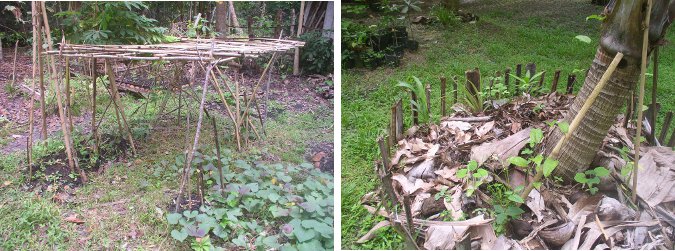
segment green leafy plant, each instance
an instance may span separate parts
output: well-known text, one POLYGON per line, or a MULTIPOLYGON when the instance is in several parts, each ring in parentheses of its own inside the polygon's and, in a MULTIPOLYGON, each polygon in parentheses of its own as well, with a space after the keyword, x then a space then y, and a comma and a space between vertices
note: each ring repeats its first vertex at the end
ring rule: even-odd
POLYGON ((301 58, 304 68, 310 73, 325 73, 332 72, 333 68, 333 40, 330 38, 322 36, 322 32, 309 32, 301 35, 300 39, 306 42, 305 45, 301 51, 301 58))
POLYGON ((603 167, 597 167, 594 169, 588 170, 584 172, 577 173, 574 178, 574 180, 582 184, 582 188, 584 188, 592 194, 594 194, 599 190, 595 185, 600 183, 600 178, 604 177, 609 175, 609 170, 603 167))
POLYGON ((504 233, 509 219, 517 219, 524 211, 518 206, 525 201, 517 194, 525 188, 523 186, 519 186, 512 190, 500 183, 493 183, 487 186, 487 190, 492 199, 491 203, 494 209, 491 214, 495 220, 493 224, 496 233, 504 233))
POLYGON ((417 98, 417 101, 411 100, 415 111, 417 111, 420 123, 425 124, 430 122, 430 114, 427 105, 427 99, 424 85, 422 83, 417 77, 413 76, 411 80, 415 81, 411 84, 406 82, 400 81, 397 86, 405 88, 409 90, 414 93, 417 98))
POLYGON ((482 168, 479 168, 478 164, 475 160, 471 160, 467 165, 466 168, 459 169, 457 172, 457 178, 464 179, 472 181, 471 182, 466 190, 466 195, 471 196, 475 191, 482 183, 482 178, 486 177, 489 174, 487 170, 482 168))
POLYGON ((537 86, 537 79, 540 78, 543 73, 543 72, 536 73, 533 75, 531 75, 530 71, 526 71, 525 76, 522 77, 522 78, 515 75, 511 73, 509 75, 514 78, 516 79, 519 84, 517 86, 516 91, 528 91, 526 92, 535 91, 540 91, 537 89, 532 89, 537 86))
POLYGON ((634 163, 629 156, 630 150, 625 146, 620 149, 619 153, 622 158, 626 163, 621 169, 621 174, 624 178, 628 178, 628 177, 632 172, 634 167, 634 163))
POLYGON ((488 100, 496 100, 507 97, 511 94, 510 93, 507 87, 504 83, 504 77, 489 77, 483 85, 485 89, 481 93, 483 99, 488 100))
POLYGON ((156 20, 146 17, 140 13, 149 7, 141 2, 83 2, 80 11, 63 11, 56 14, 57 17, 63 18, 64 31, 67 39, 74 43, 101 44, 144 44, 157 43, 165 41, 164 33, 166 29, 161 27, 156 26, 156 20))
POLYGON ((331 249, 333 245, 333 210, 332 177, 315 169, 311 164, 296 165, 266 164, 254 161, 232 159, 229 150, 221 159, 223 166, 223 180, 226 185, 224 190, 220 189, 220 175, 216 166, 218 158, 211 155, 200 154, 195 157, 193 169, 200 168, 204 171, 204 179, 212 188, 205 197, 206 203, 198 210, 186 211, 168 214, 166 219, 172 227, 171 236, 180 242, 189 240, 194 250, 210 250, 212 246, 216 248, 235 249, 247 248, 251 242, 262 249, 281 249, 318 250, 331 249))
MULTIPOLYGON (((530 138, 528 143, 529 147, 522 150, 521 153, 526 156, 530 156, 528 159, 519 156, 515 156, 508 158, 508 162, 518 167, 523 168, 528 172, 530 172, 530 166, 534 166, 535 170, 538 172, 543 172, 544 177, 546 178, 550 177, 552 173, 558 165, 560 163, 558 161, 550 157, 546 158, 541 154, 532 157, 532 155, 537 144, 541 143, 543 140, 543 132, 540 128, 535 128, 530 131, 530 138)), ((540 182, 536 182, 533 184, 535 188, 539 189, 542 183, 540 182)))
POLYGON ((481 92, 481 90, 475 86, 473 85, 469 85, 469 87, 468 87, 464 85, 460 85, 463 86, 463 87, 465 95, 464 96, 464 102, 468 107, 472 113, 478 113, 484 111, 485 109, 484 102, 485 104, 484 96, 481 92), (470 93, 476 93, 476 95, 475 96, 470 93))

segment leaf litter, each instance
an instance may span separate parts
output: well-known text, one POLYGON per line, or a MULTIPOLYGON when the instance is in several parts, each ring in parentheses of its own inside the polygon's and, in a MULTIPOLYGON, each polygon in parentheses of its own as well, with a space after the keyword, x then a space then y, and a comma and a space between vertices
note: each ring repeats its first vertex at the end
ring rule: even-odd
POLYGON ((363 197, 361 203, 369 212, 385 217, 385 221, 379 222, 357 242, 364 243, 375 237, 380 228, 400 226, 416 248, 431 249, 636 249, 672 249, 675 218, 675 193, 671 192, 675 181, 675 153, 668 147, 643 147, 638 172, 638 196, 641 201, 638 207, 630 201, 630 178, 620 174, 631 160, 635 130, 634 123, 624 129, 622 114, 617 117, 616 124, 611 127, 590 169, 597 166, 606 166, 612 174, 603 180, 598 194, 592 195, 582 189, 581 184, 559 182, 549 178, 538 188, 533 190, 518 208, 511 209, 512 213, 523 212, 519 217, 509 218, 505 228, 497 231, 495 204, 497 194, 486 187, 491 184, 499 183, 516 192, 532 180, 534 174, 510 164, 508 158, 518 156, 530 141, 530 132, 534 129, 541 129, 545 137, 558 127, 549 126, 562 118, 575 96, 553 93, 534 98, 526 94, 491 110, 478 114, 471 114, 463 109, 456 109, 450 116, 442 118, 439 124, 413 126, 405 132, 403 139, 396 142, 389 169, 390 182, 363 197), (476 176, 458 177, 458 170, 467 169, 468 161, 476 161, 479 167, 489 168, 488 176, 477 178, 480 182, 473 195, 467 196, 466 192, 476 176), (391 187, 396 201, 390 201, 386 187, 391 187), (393 211, 382 206, 390 203, 394 204, 393 211), (408 213, 412 221, 409 226, 408 213))

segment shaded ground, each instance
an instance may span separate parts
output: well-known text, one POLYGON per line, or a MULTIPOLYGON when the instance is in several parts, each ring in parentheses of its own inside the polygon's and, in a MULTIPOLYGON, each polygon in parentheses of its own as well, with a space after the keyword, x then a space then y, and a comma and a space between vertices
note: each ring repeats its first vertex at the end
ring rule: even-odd
MULTIPOLYGON (((551 72, 560 68, 563 77, 576 69, 587 69, 592 61, 600 31, 599 22, 584 21, 588 15, 600 13, 602 7, 591 5, 589 1, 568 1, 551 4, 542 1, 522 0, 507 1, 468 1, 461 8, 480 16, 480 20, 474 24, 460 24, 449 28, 438 25, 412 25, 413 33, 420 42, 420 50, 414 53, 406 53, 399 68, 382 67, 372 71, 358 69, 343 71, 342 80, 342 165, 349 168, 342 168, 342 244, 344 249, 394 249, 403 247, 402 238, 389 228, 378 230, 374 239, 364 244, 356 244, 356 240, 365 234, 371 226, 384 218, 373 216, 360 206, 360 198, 380 183, 373 170, 373 161, 379 156, 375 141, 389 122, 389 107, 400 97, 407 104, 410 96, 395 86, 398 81, 404 81, 413 76, 419 77, 422 82, 431 84, 432 99, 438 104, 439 76, 463 75, 466 70, 479 66, 482 73, 492 73, 510 67, 514 69, 516 64, 536 63, 538 71, 545 70, 548 76, 544 86, 550 86, 551 72), (579 34, 588 35, 592 40, 591 46, 577 41, 573 38, 579 34)), ((658 88, 658 100, 670 110, 675 109, 672 96, 674 85, 661 84, 658 88)), ((675 56, 674 50, 662 50, 660 62, 661 69, 672 69, 675 56)), ((660 71, 660 83, 669 83, 675 80, 675 73, 660 71)), ((440 114, 440 108, 433 105, 431 114, 440 114)), ((669 40, 673 40, 675 33, 671 30, 667 36, 669 40)), ((648 78, 646 89, 650 88, 651 82, 648 78)), ((436 116, 431 119, 436 122, 440 119, 436 116)))

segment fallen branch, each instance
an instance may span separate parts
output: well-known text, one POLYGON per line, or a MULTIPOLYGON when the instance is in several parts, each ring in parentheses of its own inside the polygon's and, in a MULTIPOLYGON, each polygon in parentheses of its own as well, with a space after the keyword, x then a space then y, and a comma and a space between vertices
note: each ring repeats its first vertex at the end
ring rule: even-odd
POLYGON ((447 118, 443 118, 442 121, 455 121, 474 122, 483 122, 488 121, 492 119, 492 116, 481 116, 479 117, 457 117, 447 118))

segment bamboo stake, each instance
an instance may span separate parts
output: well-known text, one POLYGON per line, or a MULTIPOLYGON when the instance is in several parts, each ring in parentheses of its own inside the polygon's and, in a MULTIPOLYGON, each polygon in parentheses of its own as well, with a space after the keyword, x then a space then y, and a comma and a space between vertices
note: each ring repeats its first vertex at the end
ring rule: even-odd
POLYGON ((653 58, 653 62, 652 91, 651 96, 652 106, 654 109, 651 115, 651 122, 653 123, 652 128, 652 132, 650 136, 651 142, 656 145, 657 141, 656 140, 656 130, 657 112, 656 108, 657 102, 657 93, 658 71, 658 62, 659 48, 657 45, 654 49, 653 58))
MULTIPOLYGON (((571 123, 567 133, 566 132, 557 143, 549 155, 549 159, 556 159, 562 147, 563 143, 567 142, 570 137, 574 133, 584 117, 602 90, 609 80, 624 55, 620 52, 618 52, 609 66, 602 76, 598 83, 593 90, 589 97, 571 123)), ((534 183, 538 182, 543 176, 543 170, 539 170, 535 176, 533 182, 530 182, 521 195, 521 198, 527 198, 534 186, 534 183)))
MULTIPOLYGON (((133 155, 137 155, 137 150, 136 150, 131 131, 126 118, 124 106, 121 101, 117 87, 116 78, 110 62, 106 62, 106 71, 107 69, 113 100, 113 104, 119 113, 127 133, 127 136, 131 146, 133 155)), ((122 133, 122 131, 119 132, 122 133)))
POLYGON ((92 94, 92 120, 91 118, 92 126, 92 135, 94 138, 94 151, 97 155, 98 154, 99 144, 97 128, 96 123, 96 116, 97 110, 96 112, 97 88, 97 77, 98 79, 97 72, 97 62, 96 58, 91 60, 92 66, 92 87, 93 85, 92 94))
MULTIPOLYGON (((29 95, 31 96, 29 106, 29 125, 27 145, 27 163, 29 171, 28 180, 31 181, 33 172, 32 167, 32 155, 33 133, 34 127, 33 123, 34 117, 34 95, 29 95)), ((34 92, 35 88, 36 64, 37 53, 37 43, 33 42, 32 47, 32 69, 31 88, 34 92)), ((31 4, 33 39, 34 42, 37 34, 38 35, 36 26, 37 20, 36 2, 32 1, 31 4)), ((1 51, 1 45, 0 48, 1 51)))
MULTIPOLYGON (((57 78, 57 71, 54 57, 52 56, 51 64, 52 76, 52 83, 56 91, 56 95, 59 115, 61 124, 61 128, 64 135, 65 146, 69 164, 71 172, 75 173, 78 168, 77 165, 79 164, 75 161, 74 152, 72 146, 72 142, 70 136, 70 132, 66 123, 66 117, 64 113, 64 107, 62 99, 61 88, 59 85, 57 78)), ((46 12, 43 10, 46 10, 45 3, 41 1, 42 12, 45 31, 49 48, 53 48, 53 43, 51 37, 49 25, 46 12)), ((82 177, 86 182, 86 177, 83 172, 81 172, 82 177)))
POLYGON ((19 40, 18 39, 15 43, 14 57, 13 61, 13 65, 12 82, 12 86, 15 86, 16 84, 16 67, 18 48, 18 44, 19 40))
MULTIPOLYGON (((647 0, 646 15, 644 25, 642 52, 640 79, 640 84, 638 98, 639 96, 638 105, 638 112, 637 119, 638 117, 637 127, 634 145, 635 145, 634 154, 634 161, 632 189, 632 201, 637 204, 637 186, 640 155, 639 151, 643 117, 644 116, 643 112, 645 85, 645 78, 647 63, 647 56, 649 42, 648 37, 650 19, 652 4, 652 0, 647 0)), ((656 110, 656 106, 654 106, 654 114, 656 110)))
POLYGON ((446 79, 445 77, 441 77, 440 79, 441 83, 440 87, 441 97, 441 116, 444 117, 446 116, 446 79))
POLYGON ((215 141, 217 158, 218 158, 217 162, 217 166, 219 174, 220 185, 221 195, 225 196, 224 195, 224 192, 225 188, 223 171, 222 169, 223 165, 221 155, 220 144, 219 146, 217 126, 216 124, 215 117, 214 115, 212 118, 211 116, 212 122, 212 124, 214 132, 214 137, 215 141))
POLYGON ((70 81, 70 70, 69 59, 65 57, 65 82, 66 106, 66 115, 69 121, 69 129, 72 134, 73 128, 73 124, 71 107, 72 107, 71 93, 70 88, 71 90, 70 81))
POLYGON ((40 96, 41 122, 41 131, 42 139, 47 147, 48 146, 47 137, 46 107, 45 93, 44 78, 44 68, 42 54, 42 32, 43 28, 40 13, 41 15, 42 10, 40 6, 36 4, 37 16, 37 26, 38 30, 37 35, 37 45, 38 51, 37 60, 39 71, 40 96))
POLYGON ((200 105, 196 131, 191 151, 188 151, 188 155, 186 160, 186 164, 184 168, 183 175, 178 196, 177 201, 176 208, 177 212, 180 204, 180 198, 189 180, 189 171, 191 167, 191 163, 198 146, 201 129, 203 118, 205 101, 208 88, 209 80, 209 76, 211 71, 215 64, 211 64, 207 67, 206 71, 204 83, 202 87, 202 95, 200 105))

